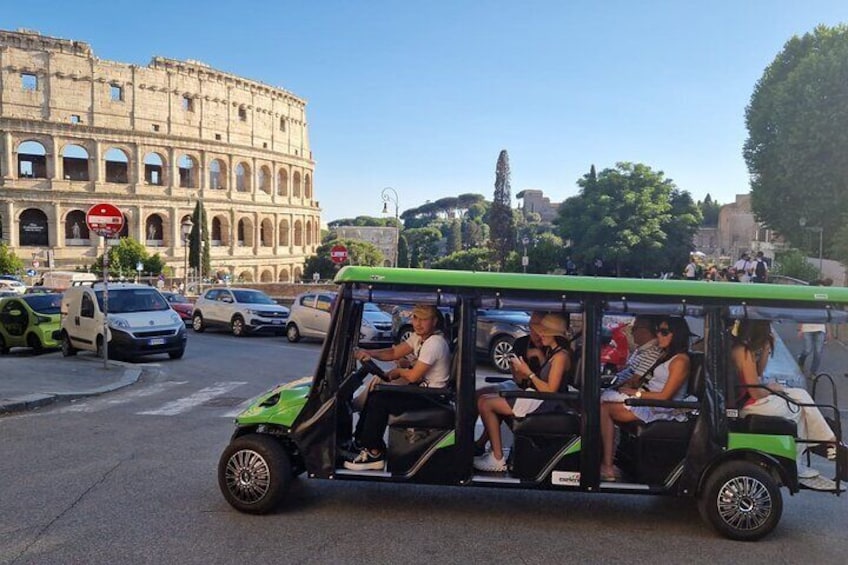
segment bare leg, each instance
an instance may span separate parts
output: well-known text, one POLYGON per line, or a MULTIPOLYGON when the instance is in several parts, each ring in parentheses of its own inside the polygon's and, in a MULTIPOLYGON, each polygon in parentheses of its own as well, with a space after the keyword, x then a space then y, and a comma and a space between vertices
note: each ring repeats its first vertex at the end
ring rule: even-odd
POLYGON ((625 407, 623 403, 612 403, 606 402, 601 404, 601 436, 603 449, 602 453, 601 470, 601 475, 606 476, 613 475, 615 471, 614 464, 615 442, 615 424, 638 421, 637 417, 625 407))
POLYGON ((495 458, 500 459, 504 458, 500 428, 502 417, 512 415, 512 410, 507 401, 499 396, 489 395, 485 395, 478 400, 478 409, 492 447, 492 453, 495 458))

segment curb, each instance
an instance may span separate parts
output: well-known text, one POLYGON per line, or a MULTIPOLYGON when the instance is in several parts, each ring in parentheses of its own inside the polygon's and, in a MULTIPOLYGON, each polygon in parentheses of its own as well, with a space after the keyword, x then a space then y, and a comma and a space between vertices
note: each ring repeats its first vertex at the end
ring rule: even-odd
POLYGON ((0 416, 16 412, 32 410, 54 403, 62 401, 70 401, 85 397, 96 396, 135 384, 146 371, 142 368, 133 368, 125 368, 118 381, 103 386, 81 391, 66 393, 34 393, 3 400, 0 404, 0 416))

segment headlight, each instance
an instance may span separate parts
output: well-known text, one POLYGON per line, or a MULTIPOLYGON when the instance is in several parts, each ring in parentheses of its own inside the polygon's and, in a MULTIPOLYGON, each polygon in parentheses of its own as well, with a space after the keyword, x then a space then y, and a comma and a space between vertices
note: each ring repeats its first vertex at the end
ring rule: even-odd
POLYGON ((516 328, 521 331, 527 333, 529 333, 529 326, 519 325, 517 325, 516 328))
POLYGON ((40 315, 36 315, 35 318, 35 325, 41 324, 44 323, 48 323, 52 320, 51 319, 50 317, 40 315))
POLYGON ((182 323, 182 320, 178 314, 174 312, 172 312, 171 317, 173 323, 178 324, 182 323))
POLYGON ((109 325, 116 328, 122 328, 126 329, 131 328, 127 320, 122 318, 109 318, 109 325))
POLYGON ((373 327, 373 326, 372 322, 366 319, 363 319, 362 322, 362 326, 367 327, 373 327))

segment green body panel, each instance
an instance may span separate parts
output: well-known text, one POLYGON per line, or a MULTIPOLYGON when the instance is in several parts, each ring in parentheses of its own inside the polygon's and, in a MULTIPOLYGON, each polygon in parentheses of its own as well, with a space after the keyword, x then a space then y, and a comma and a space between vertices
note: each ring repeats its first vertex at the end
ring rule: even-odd
POLYGON ((446 437, 439 442, 436 446, 437 450, 455 445, 456 441, 455 432, 451 431, 446 437))
POLYGON ((796 459, 796 445, 795 438, 791 436, 783 435, 751 434, 745 433, 730 433, 728 436, 728 451, 744 449, 752 450, 792 460, 796 459))
POLYGON ((309 378, 278 386, 256 398, 250 406, 237 416, 236 421, 238 426, 247 426, 263 424, 277 425, 290 428, 306 402, 310 388, 311 378, 309 378), (262 406, 267 400, 275 395, 279 395, 279 400, 271 406, 262 406))
POLYGON ((0 330, 7 347, 28 347, 27 341, 27 337, 31 334, 38 336, 44 348, 56 348, 60 347, 61 343, 52 337, 54 332, 59 331, 61 327, 59 314, 46 314, 36 313, 28 309, 28 324, 21 335, 14 335, 8 332, 10 331, 0 322, 0 330), (42 322, 36 323, 36 316, 49 318, 50 322, 42 322))
POLYGON ((589 292, 624 296, 645 295, 686 298, 699 297, 728 300, 783 300, 816 303, 848 303, 848 288, 781 285, 773 284, 719 284, 703 281, 694 281, 571 276, 436 270, 349 266, 342 269, 335 278, 336 283, 419 285, 440 288, 473 288, 499 290, 516 290, 572 293, 589 292))
POLYGON ((570 455, 581 451, 582 445, 581 438, 576 438, 568 447, 564 455, 570 455))

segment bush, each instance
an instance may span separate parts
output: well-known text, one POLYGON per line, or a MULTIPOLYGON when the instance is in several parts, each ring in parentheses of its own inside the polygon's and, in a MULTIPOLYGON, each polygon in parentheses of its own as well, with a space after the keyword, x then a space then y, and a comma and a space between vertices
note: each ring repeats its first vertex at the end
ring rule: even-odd
POLYGON ((808 262, 805 255, 797 249, 790 249, 776 253, 775 262, 770 274, 786 276, 810 282, 817 280, 819 277, 819 270, 808 262))

